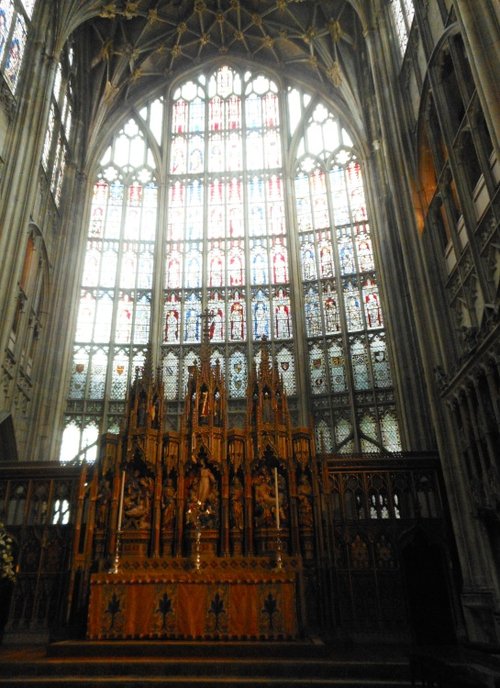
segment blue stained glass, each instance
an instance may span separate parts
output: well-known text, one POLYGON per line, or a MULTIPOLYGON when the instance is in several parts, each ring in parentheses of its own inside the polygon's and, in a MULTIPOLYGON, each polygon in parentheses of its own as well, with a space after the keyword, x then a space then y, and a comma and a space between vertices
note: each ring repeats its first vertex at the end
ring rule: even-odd
POLYGON ((24 18, 18 15, 16 19, 14 32, 10 43, 8 47, 8 51, 4 67, 4 73, 7 80, 13 89, 15 88, 23 57, 26 41, 26 24, 24 18))
POLYGON ((117 204, 121 205, 123 197, 124 187, 123 182, 116 180, 110 184, 110 203, 117 204))
POLYGON ((191 294, 187 299, 184 308, 184 342, 199 342, 201 339, 201 299, 199 295, 191 294))
POLYGON ((6 44, 11 25, 14 10, 13 1, 11 0, 4 0, 0 6, 0 59, 2 59, 6 44))
POLYGON ((354 249, 350 229, 340 229, 337 233, 337 240, 340 264, 342 274, 350 274, 355 272, 356 268, 354 260, 354 249))
POLYGON ((265 337, 269 338, 270 334, 270 329, 269 322, 270 318, 269 309, 269 299, 266 293, 262 290, 258 290, 253 294, 252 305, 253 333, 254 339, 260 339, 265 336, 265 337))

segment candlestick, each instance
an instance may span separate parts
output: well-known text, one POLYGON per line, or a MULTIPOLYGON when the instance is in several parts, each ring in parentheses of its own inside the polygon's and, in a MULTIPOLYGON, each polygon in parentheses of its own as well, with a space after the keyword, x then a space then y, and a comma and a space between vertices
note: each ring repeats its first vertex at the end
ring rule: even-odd
POLYGON ((275 504, 276 522, 276 527, 278 531, 280 528, 280 518, 279 499, 278 476, 278 471, 276 467, 274 469, 275 492, 275 498, 276 506, 275 504))
POLYGON ((117 527, 117 532, 121 531, 122 520, 123 508, 124 497, 125 479, 125 470, 123 470, 121 477, 121 485, 120 494, 119 507, 117 527))

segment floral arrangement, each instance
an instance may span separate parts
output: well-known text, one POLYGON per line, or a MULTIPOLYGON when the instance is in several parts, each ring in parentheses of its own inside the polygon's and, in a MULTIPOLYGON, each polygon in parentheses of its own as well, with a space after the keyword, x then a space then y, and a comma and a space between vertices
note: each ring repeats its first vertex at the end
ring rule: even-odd
POLYGON ((0 521, 0 579, 8 580, 14 583, 15 579, 14 560, 12 552, 12 538, 7 533, 4 524, 0 521))

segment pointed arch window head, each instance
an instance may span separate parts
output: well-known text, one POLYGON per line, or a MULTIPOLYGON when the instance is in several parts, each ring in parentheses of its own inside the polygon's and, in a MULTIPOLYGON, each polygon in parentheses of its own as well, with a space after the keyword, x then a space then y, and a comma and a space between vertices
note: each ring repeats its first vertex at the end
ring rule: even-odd
POLYGON ((67 415, 66 451, 72 441, 77 455, 91 455, 87 438, 97 423, 103 432, 114 424, 136 366, 141 364, 151 331, 160 334, 154 344, 163 370, 168 422, 173 429, 182 408, 190 368, 199 360, 202 335, 202 313, 207 312, 211 355, 224 372, 229 409, 238 419, 260 343, 265 337, 282 376, 292 415, 303 405, 314 417, 324 451, 361 451, 361 432, 352 419, 364 417, 351 411, 369 400, 373 412, 372 447, 383 447, 381 419, 386 410, 395 411, 362 175, 350 134, 327 106, 299 88, 281 89, 268 74, 227 65, 192 76, 143 106, 117 131, 101 160, 93 190, 67 415), (308 357, 305 372, 296 352, 305 351, 308 357))

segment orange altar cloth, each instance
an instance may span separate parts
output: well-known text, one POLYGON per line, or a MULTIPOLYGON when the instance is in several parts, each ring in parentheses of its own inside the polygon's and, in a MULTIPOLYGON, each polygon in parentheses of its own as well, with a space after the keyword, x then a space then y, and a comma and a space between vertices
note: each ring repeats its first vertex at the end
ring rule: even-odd
POLYGON ((257 558, 215 559, 203 561, 200 570, 192 569, 192 563, 182 559, 162 560, 150 560, 146 563, 123 562, 118 573, 99 573, 91 575, 91 589, 88 619, 87 637, 92 640, 145 638, 190 639, 293 639, 298 633, 297 610, 297 570, 292 562, 280 569, 273 569, 270 563, 261 561, 257 558))

